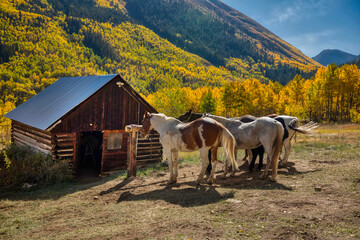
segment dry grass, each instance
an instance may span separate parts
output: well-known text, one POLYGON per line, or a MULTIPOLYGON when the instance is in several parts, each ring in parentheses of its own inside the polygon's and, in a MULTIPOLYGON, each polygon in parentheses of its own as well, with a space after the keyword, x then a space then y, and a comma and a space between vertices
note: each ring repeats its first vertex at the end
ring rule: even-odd
POLYGON ((193 183, 199 171, 199 163, 195 164, 198 153, 181 155, 185 160, 180 166, 178 183, 172 186, 165 185, 168 175, 166 170, 156 169, 141 175, 137 178, 124 180, 122 174, 86 184, 74 183, 59 184, 44 188, 6 194, 0 198, 0 239, 7 239, 359 239, 360 205, 360 130, 359 125, 323 126, 312 136, 298 136, 293 148, 287 167, 279 169, 279 180, 277 184, 259 178, 260 172, 248 173, 246 163, 242 165, 242 170, 235 178, 218 179, 212 187, 205 184, 197 186, 193 183))

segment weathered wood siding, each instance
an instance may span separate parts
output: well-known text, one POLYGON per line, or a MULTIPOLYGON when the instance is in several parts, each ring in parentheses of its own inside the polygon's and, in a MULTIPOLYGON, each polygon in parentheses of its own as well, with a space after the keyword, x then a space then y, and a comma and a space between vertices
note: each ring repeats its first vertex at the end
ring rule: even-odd
MULTIPOLYGON (((51 131, 53 134, 60 133, 70 133, 86 131, 103 131, 102 171, 105 172, 127 168, 127 143, 128 135, 124 130, 125 126, 131 124, 141 124, 143 116, 146 111, 152 112, 156 111, 142 99, 138 95, 130 86, 119 77, 116 77, 107 84, 96 93, 64 116, 61 120, 51 131), (117 132, 123 133, 122 145, 121 149, 115 150, 108 150, 107 147, 109 134, 117 132), (119 81, 124 84, 120 88, 117 83, 119 81)), ((151 145, 149 140, 141 142, 138 163, 139 166, 149 163, 159 161, 160 157, 158 152, 162 150, 153 148, 160 145, 158 138, 154 138, 151 145)), ((76 162, 76 153, 74 157, 76 162)))
POLYGON ((160 142, 159 141, 159 135, 157 132, 153 131, 147 139, 138 137, 137 144, 137 156, 136 158, 137 162, 137 166, 141 166, 146 165, 152 163, 160 162, 162 159, 162 147, 160 142))
MULTIPOLYGON (((48 154, 52 154, 53 158, 61 160, 68 159, 73 165, 74 169, 77 169, 78 165, 80 138, 82 132, 91 131, 103 131, 102 160, 101 171, 111 171, 127 168, 127 140, 129 135, 124 130, 125 126, 131 124, 141 124, 142 119, 145 111, 154 112, 156 111, 143 99, 121 78, 117 76, 83 102, 66 114, 56 123, 46 131, 41 130, 13 121, 12 134, 12 141, 18 144, 30 146, 34 149, 48 154), (108 138, 111 133, 123 133, 121 148, 114 150, 107 150, 108 138), (123 84, 118 85, 119 81, 123 84)), ((162 151, 158 136, 145 140, 139 138, 137 161, 139 166, 154 162, 161 161, 162 151)))
POLYGON ((141 100, 126 82, 123 87, 119 87, 116 83, 122 80, 118 77, 116 77, 107 84, 96 93, 71 111, 62 118, 60 123, 57 124, 50 132, 56 132, 67 133, 85 131, 92 131, 115 130, 124 129, 127 124, 140 124, 146 110, 151 112, 155 111, 141 100))
POLYGON ((128 133, 125 132, 125 130, 104 130, 103 137, 103 143, 102 150, 103 148, 102 157, 102 172, 112 171, 115 170, 126 169, 127 167, 127 145, 128 133), (119 149, 109 150, 108 147, 109 135, 115 133, 121 133, 122 135, 122 139, 121 148, 119 149))
POLYGON ((53 159, 60 160, 65 160, 69 162, 69 166, 72 170, 74 174, 76 173, 77 165, 76 157, 77 155, 77 140, 78 135, 75 133, 58 133, 53 135, 52 140, 52 155, 53 159))
POLYGON ((12 142, 13 142, 18 145, 24 146, 28 146, 36 150, 50 155, 52 151, 52 137, 50 133, 36 128, 31 127, 27 125, 20 123, 16 121, 12 121, 12 129, 11 134, 12 142))

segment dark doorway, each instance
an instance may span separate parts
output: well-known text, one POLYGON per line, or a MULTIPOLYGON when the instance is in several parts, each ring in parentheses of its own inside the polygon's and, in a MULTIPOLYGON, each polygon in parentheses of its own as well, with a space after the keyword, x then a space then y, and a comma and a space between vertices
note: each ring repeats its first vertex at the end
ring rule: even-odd
POLYGON ((78 166, 78 172, 77 170, 79 176, 92 177, 98 177, 101 172, 102 153, 102 149, 103 133, 99 131, 90 131, 86 132, 81 132, 79 151, 78 166))

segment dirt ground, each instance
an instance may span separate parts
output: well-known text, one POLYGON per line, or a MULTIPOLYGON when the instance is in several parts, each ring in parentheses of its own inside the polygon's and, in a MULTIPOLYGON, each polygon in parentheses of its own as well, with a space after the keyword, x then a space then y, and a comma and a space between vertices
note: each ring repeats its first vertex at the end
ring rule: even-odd
MULTIPOLYGON (((261 179, 258 171, 248 172, 248 163, 244 162, 241 167, 242 171, 235 176, 225 179, 217 178, 216 182, 211 187, 204 182, 199 187, 194 183, 201 165, 190 165, 181 167, 177 184, 167 185, 168 174, 160 173, 153 177, 136 178, 118 182, 113 182, 105 189, 97 189, 93 192, 104 204, 114 202, 120 203, 147 200, 154 201, 154 206, 167 209, 174 205, 185 208, 208 205, 208 213, 211 219, 192 223, 179 223, 176 217, 173 221, 169 215, 169 223, 186 236, 192 236, 196 239, 222 239, 226 233, 230 239, 247 238, 284 239, 324 239, 328 237, 342 239, 359 237, 360 219, 360 201, 342 195, 338 182, 320 182, 314 181, 304 184, 301 180, 308 174, 313 174, 320 170, 322 164, 335 164, 330 162, 318 162, 314 161, 290 162, 287 167, 279 170, 280 181, 276 183, 261 179), (212 228, 212 222, 218 214, 229 224, 235 223, 240 219, 247 220, 256 225, 255 230, 247 223, 242 221, 234 227, 233 231, 217 229, 212 228), (339 221, 343 224, 353 226, 354 234, 345 235, 336 226, 339 221), (333 232, 322 233, 322 226, 330 226, 334 228, 333 232)), ((161 231, 165 222, 154 222, 150 227, 147 237, 151 238, 167 238, 169 233, 161 231)), ((136 236, 127 236, 131 239, 136 238, 136 236)), ((137 236, 140 240, 144 236, 137 236)), ((197 214, 195 210, 192 214, 197 214)))
MULTIPOLYGON (((0 226, 0 238, 7 239, 226 239, 360 239, 360 133, 348 133, 341 135, 330 132, 314 138, 301 139, 294 145, 287 167, 279 169, 279 179, 277 183, 262 179, 259 171, 249 172, 247 162, 241 162, 241 171, 234 176, 223 179, 217 178, 213 185, 201 184, 196 186, 195 181, 200 170, 200 164, 190 164, 184 163, 180 165, 178 183, 171 185, 166 185, 169 175, 168 171, 155 171, 147 176, 125 179, 115 176, 87 184, 81 183, 73 185, 57 186, 8 196, 0 199, 0 226)), ((220 176, 222 165, 218 165, 216 176, 220 176)))

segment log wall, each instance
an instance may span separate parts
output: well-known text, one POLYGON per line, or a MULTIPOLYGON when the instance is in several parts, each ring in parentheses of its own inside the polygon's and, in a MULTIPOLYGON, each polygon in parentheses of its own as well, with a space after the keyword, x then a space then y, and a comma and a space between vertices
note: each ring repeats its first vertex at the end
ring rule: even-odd
POLYGON ((24 124, 14 121, 12 121, 11 137, 13 142, 18 145, 24 146, 28 146, 40 152, 51 155, 52 151, 52 137, 50 133, 49 132, 34 128, 24 124))

